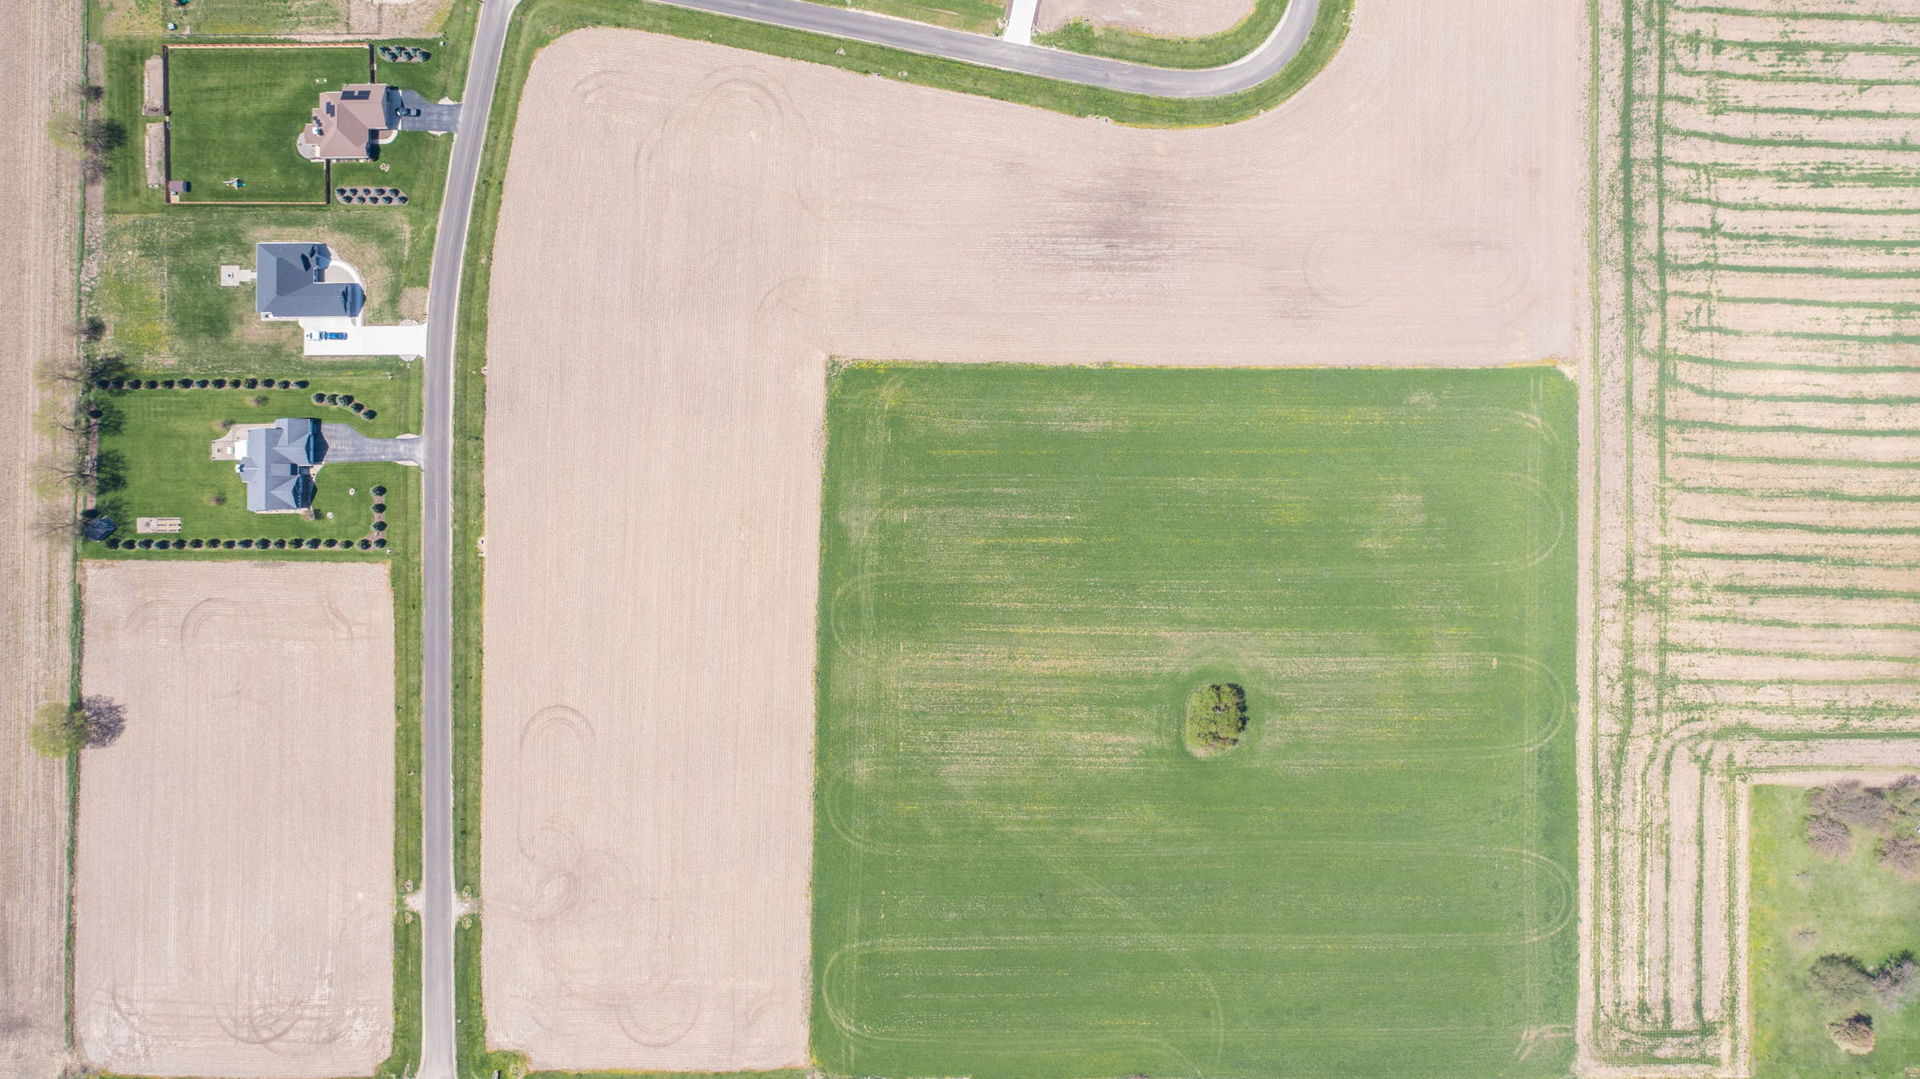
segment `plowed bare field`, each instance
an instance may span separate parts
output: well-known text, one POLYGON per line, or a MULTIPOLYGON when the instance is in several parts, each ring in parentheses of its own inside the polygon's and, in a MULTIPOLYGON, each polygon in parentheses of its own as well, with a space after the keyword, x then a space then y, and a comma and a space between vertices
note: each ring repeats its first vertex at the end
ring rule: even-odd
POLYGON ((70 671, 68 534, 56 527, 59 500, 42 498, 40 465, 57 447, 42 421, 66 391, 35 382, 38 364, 71 352, 79 178, 77 157, 53 145, 54 111, 78 103, 71 91, 79 79, 81 9, 74 0, 49 0, 11 10, 0 58, 0 161, 4 161, 10 196, 0 203, 0 260, 14 280, 0 325, 0 438, 0 1079, 46 1079, 62 1070, 65 1054, 63 979, 67 817, 64 765, 35 755, 26 738, 37 705, 65 699, 70 671))
POLYGON ((75 970, 77 1047, 89 1066, 122 1073, 284 1079, 366 1074, 387 1055, 392 1019, 393 873, 393 612, 386 567, 367 564, 129 562, 86 563, 84 691, 120 701, 128 716, 125 734, 111 746, 89 750, 81 805, 75 970))
POLYGON ((611 30, 573 33, 542 52, 524 91, 494 255, 488 365, 484 879, 488 1036, 550 1068, 736 1069, 806 1061, 815 620, 825 359, 831 357, 1168 365, 1498 365, 1578 354, 1584 313, 1582 12, 1576 6, 1465 0, 1435 19, 1422 4, 1361 4, 1344 52, 1312 86, 1270 115, 1226 129, 1179 133, 1127 129, 674 39, 611 30))

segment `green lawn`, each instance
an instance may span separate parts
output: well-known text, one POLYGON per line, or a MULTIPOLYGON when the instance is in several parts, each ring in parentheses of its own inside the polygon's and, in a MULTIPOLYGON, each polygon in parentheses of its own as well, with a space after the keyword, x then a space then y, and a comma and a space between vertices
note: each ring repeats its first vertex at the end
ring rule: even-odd
POLYGON ((1804 787, 1754 786, 1751 801, 1751 868, 1750 948, 1756 1079, 1900 1078, 1906 1065, 1920 1063, 1920 1003, 1893 1010, 1870 1004, 1877 1044, 1873 1054, 1856 1058, 1836 1047, 1825 1027, 1839 1012, 1813 996, 1804 981, 1813 962, 1825 954, 1851 955, 1871 967, 1904 950, 1920 952, 1920 885, 1904 881, 1876 865, 1871 842, 1856 842, 1852 858, 1835 864, 1810 851, 1802 836, 1807 812, 1804 787))
POLYGON ((1164 37, 1116 27, 1099 27, 1078 19, 1054 31, 1035 35, 1038 44, 1149 65, 1176 68, 1206 68, 1226 65, 1247 55, 1269 38, 1287 8, 1288 0, 1256 0, 1249 15, 1233 27, 1220 33, 1194 38, 1164 37))
POLYGON ((174 48, 168 49, 168 103, 170 130, 170 177, 190 182, 189 202, 320 202, 325 198, 325 168, 300 156, 294 142, 316 104, 318 92, 369 79, 368 51, 363 44, 348 47, 174 48), (237 177, 246 183, 243 188, 228 188, 223 181, 237 177))
MULTIPOLYGON (((421 192, 408 207, 172 207, 157 213, 114 215, 110 220, 92 305, 108 326, 102 348, 145 366, 172 364, 185 371, 227 374, 241 369, 301 363, 301 330, 290 322, 262 323, 255 312, 255 286, 221 287, 218 266, 229 263, 252 269, 255 242, 283 240, 320 240, 361 273, 367 292, 366 321, 387 324, 405 317, 422 318, 441 174, 438 156, 429 168, 407 173, 406 188, 421 192)), ((424 145, 426 151, 443 156, 444 143, 424 145)))
POLYGON ((831 375, 820 610, 813 1045, 829 1074, 997 1078, 1117 1075, 1455 1079, 1566 1074, 1572 1054, 1576 812, 1573 772, 1574 388, 1555 371, 1225 371, 853 365, 831 375), (1249 724, 1233 751, 1202 761, 1182 746, 1187 695, 1215 681, 1243 686, 1249 724))
POLYGON ((830 6, 853 7, 907 19, 986 34, 997 33, 1006 11, 1005 5, 987 0, 854 0, 817 0, 830 6))
MULTIPOLYGON (((135 517, 180 516, 182 532, 166 539, 359 539, 369 535, 373 520, 371 487, 385 485, 389 530, 398 542, 401 520, 414 520, 418 469, 387 463, 324 464, 316 475, 315 521, 293 514, 254 514, 246 509, 245 489, 230 460, 212 460, 209 449, 225 424, 266 423, 283 416, 301 416, 348 424, 378 438, 419 431, 420 373, 396 362, 389 367, 300 373, 312 385, 307 389, 144 389, 102 394, 110 432, 101 438, 102 458, 111 462, 119 482, 103 484, 100 507, 120 524, 117 539, 139 539, 134 530, 135 517), (348 393, 376 410, 375 420, 363 421, 344 408, 312 404, 313 392, 348 393)), ((89 556, 182 557, 207 555, 208 551, 109 551, 97 544, 86 545, 89 556)), ((356 552, 356 556, 387 558, 385 551, 356 552)), ((238 548, 221 556, 249 557, 252 553, 238 548)), ((301 552, 301 557, 328 555, 324 550, 301 552)))

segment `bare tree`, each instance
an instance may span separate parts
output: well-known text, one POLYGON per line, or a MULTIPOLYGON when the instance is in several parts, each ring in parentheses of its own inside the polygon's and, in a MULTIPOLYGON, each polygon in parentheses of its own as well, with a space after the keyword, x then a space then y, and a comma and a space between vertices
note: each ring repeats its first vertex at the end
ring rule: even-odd
POLYGON ((1853 844, 1852 832, 1846 823, 1833 817, 1821 815, 1806 818, 1806 836, 1808 844, 1815 852, 1828 859, 1837 860, 1844 858, 1851 853, 1853 844))
POLYGON ((1902 835, 1883 840, 1879 848, 1879 861, 1883 867, 1908 880, 1920 880, 1920 837, 1902 835))
POLYGON ((125 707, 119 703, 102 695, 82 696, 78 710, 82 716, 85 745, 90 748, 99 748, 113 744, 124 732, 126 724, 125 707))
POLYGON ((1893 814, 1892 808, 1874 791, 1866 789, 1858 780, 1845 779, 1823 787, 1814 788, 1809 794, 1809 805, 1816 814, 1835 817, 1851 825, 1872 831, 1878 831, 1890 824, 1893 814))

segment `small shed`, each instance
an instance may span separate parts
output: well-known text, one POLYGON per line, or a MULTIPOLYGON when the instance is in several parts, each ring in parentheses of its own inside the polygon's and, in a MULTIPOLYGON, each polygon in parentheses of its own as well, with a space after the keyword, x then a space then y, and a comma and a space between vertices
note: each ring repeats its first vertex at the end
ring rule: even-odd
POLYGON ((166 185, 166 190, 169 196, 181 195, 190 192, 190 182, 183 180, 169 180, 166 185))

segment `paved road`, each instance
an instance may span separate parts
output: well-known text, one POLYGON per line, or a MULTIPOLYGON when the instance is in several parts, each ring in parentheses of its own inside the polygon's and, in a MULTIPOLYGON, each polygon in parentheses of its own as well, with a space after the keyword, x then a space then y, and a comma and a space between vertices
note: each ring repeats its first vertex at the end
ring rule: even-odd
MULTIPOLYGON (((424 826, 422 1038, 421 1079, 455 1079, 453 930, 456 915, 452 865, 452 529, 452 376, 460 283, 473 200, 506 33, 517 0, 490 0, 482 4, 452 154, 431 271, 426 376, 423 566, 423 742, 424 826)), ((1186 70, 1159 69, 1031 46, 806 0, 672 0, 678 6, 1077 83, 1173 98, 1212 98, 1250 88, 1277 74, 1305 45, 1322 0, 1292 0, 1270 39, 1240 61, 1218 68, 1186 70)))

